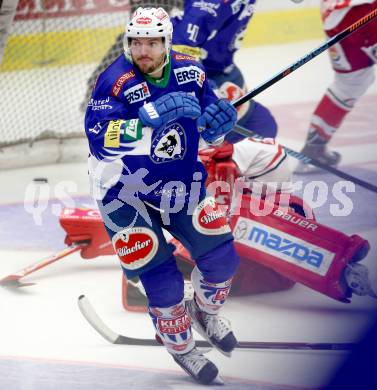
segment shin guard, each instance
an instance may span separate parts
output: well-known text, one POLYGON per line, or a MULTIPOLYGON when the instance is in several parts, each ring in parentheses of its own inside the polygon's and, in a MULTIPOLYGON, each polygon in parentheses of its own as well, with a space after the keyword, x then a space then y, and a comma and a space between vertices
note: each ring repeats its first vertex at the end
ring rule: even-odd
POLYGON ((211 283, 206 281, 196 265, 193 270, 191 274, 191 279, 192 283, 195 293, 195 299, 197 304, 201 310, 209 314, 217 314, 218 312, 225 302, 229 294, 231 285, 231 279, 226 280, 225 282, 219 283, 211 283))

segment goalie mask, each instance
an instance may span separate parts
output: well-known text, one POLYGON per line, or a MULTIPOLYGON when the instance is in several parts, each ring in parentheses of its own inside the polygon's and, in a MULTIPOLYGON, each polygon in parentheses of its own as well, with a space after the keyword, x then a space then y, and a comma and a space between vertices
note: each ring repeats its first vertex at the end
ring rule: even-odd
POLYGON ((162 37, 165 51, 165 60, 160 69, 168 63, 170 50, 172 45, 172 39, 173 27, 168 14, 163 8, 145 8, 139 7, 134 13, 130 21, 126 24, 124 40, 124 49, 126 57, 131 63, 133 62, 131 54, 131 43, 133 38, 155 38, 162 37))

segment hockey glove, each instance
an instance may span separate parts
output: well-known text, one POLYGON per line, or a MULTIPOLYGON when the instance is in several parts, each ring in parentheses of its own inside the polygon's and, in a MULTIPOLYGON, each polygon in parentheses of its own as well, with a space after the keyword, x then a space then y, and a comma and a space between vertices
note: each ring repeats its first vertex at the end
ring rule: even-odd
POLYGON ((202 138, 209 144, 217 144, 222 142, 226 134, 232 130, 237 120, 237 112, 233 105, 227 99, 221 99, 214 103, 213 103, 206 107, 203 114, 197 119, 197 125, 199 132, 201 131, 202 138))
POLYGON ((139 109, 139 117, 144 126, 155 128, 153 129, 160 128, 169 122, 176 120, 182 117, 191 118, 195 119, 201 115, 201 108, 198 99, 194 96, 188 93, 182 92, 173 92, 163 96, 152 102, 146 104, 139 109))

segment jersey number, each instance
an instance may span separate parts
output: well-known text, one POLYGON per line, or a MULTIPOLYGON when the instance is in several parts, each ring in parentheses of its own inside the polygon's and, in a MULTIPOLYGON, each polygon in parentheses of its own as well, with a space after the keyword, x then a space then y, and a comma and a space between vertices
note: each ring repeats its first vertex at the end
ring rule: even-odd
POLYGON ((189 35, 189 40, 193 41, 191 42, 196 42, 199 30, 199 26, 194 24, 189 23, 187 27, 187 32, 189 35))

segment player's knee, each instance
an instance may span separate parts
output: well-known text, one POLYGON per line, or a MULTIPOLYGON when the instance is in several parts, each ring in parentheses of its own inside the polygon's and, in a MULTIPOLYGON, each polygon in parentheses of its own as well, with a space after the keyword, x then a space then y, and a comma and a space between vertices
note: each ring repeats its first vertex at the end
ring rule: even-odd
POLYGON ((184 296, 184 283, 182 274, 177 267, 175 258, 172 255, 168 260, 154 268, 140 275, 140 279, 146 292, 149 304, 152 307, 158 307, 163 308, 172 306, 181 302, 184 296))
POLYGON ((205 280, 211 283, 221 283, 233 277, 239 265, 239 257, 235 250, 233 241, 227 241, 211 251, 203 255, 196 259, 197 265, 205 280))
POLYGON ((342 73, 336 72, 334 80, 329 89, 336 99, 340 103, 344 102, 344 104, 352 107, 355 103, 366 91, 373 83, 375 79, 374 67, 368 67, 360 70, 348 73, 342 73))

